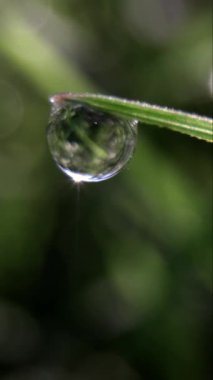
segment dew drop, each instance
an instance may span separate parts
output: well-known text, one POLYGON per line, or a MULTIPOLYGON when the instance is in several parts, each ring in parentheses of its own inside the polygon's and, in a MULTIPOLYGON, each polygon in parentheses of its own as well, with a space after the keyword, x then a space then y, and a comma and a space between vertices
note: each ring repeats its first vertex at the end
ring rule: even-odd
POLYGON ((131 157, 133 153, 136 141, 137 129, 137 121, 121 118, 102 111, 92 106, 71 99, 65 94, 52 96, 51 100, 52 106, 47 134, 48 145, 53 158, 59 168, 76 182, 99 182, 110 178, 116 175, 124 166, 131 157))

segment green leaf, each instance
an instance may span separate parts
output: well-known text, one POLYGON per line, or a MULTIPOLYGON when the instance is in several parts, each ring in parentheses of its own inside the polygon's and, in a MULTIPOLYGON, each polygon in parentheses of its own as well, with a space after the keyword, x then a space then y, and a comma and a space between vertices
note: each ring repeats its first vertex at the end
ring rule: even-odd
POLYGON ((137 120, 145 124, 149 124, 161 127, 165 127, 175 131, 183 133, 209 142, 213 142, 213 119, 176 110, 149 104, 142 102, 123 99, 109 96, 105 96, 97 94, 91 94, 87 93, 77 94, 69 93, 67 94, 62 94, 66 99, 77 100, 96 107, 105 111, 129 118, 137 120))

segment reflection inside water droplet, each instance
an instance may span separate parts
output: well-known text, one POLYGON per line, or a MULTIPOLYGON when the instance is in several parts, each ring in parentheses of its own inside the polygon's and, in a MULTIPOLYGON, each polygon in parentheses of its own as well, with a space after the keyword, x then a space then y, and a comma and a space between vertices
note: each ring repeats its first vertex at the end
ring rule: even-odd
POLYGON ((63 95, 57 95, 51 98, 52 107, 47 134, 48 143, 52 155, 59 168, 76 182, 96 182, 105 180, 117 174, 131 157, 135 146, 137 130, 137 121, 124 119, 99 110, 86 104, 77 102, 68 98, 63 95))

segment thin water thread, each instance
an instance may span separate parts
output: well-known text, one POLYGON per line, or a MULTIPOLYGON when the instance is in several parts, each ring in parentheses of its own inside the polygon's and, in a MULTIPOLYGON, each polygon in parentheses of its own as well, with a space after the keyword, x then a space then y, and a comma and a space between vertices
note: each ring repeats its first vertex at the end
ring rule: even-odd
POLYGON ((78 183, 76 183, 76 200, 75 217, 75 245, 74 250, 75 254, 77 254, 79 253, 80 243, 80 184, 78 183))

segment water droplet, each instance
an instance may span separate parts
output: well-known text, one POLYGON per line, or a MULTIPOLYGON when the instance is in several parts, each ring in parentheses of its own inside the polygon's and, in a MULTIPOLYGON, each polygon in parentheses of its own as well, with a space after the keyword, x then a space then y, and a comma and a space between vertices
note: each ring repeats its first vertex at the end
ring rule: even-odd
POLYGON ((51 98, 52 107, 47 134, 47 138, 51 154, 59 168, 76 182, 96 182, 105 180, 117 174, 123 167, 131 157, 135 146, 137 130, 137 121, 121 118, 99 110, 92 106, 72 100, 65 95, 56 95, 51 98))

